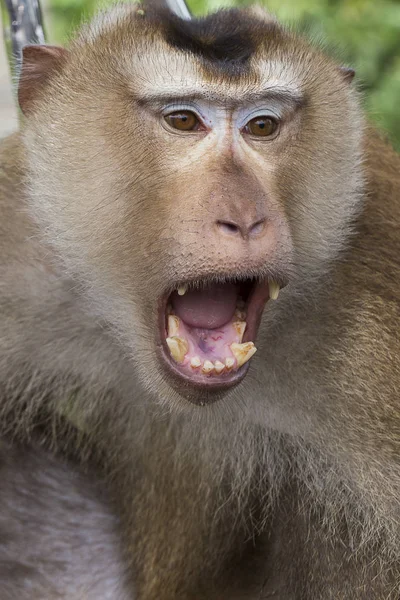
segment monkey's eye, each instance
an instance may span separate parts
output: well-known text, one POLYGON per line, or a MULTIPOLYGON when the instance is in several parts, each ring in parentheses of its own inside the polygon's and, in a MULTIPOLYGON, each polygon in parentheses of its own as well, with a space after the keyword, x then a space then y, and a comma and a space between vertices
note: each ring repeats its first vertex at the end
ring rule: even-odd
POLYGON ((196 131, 200 129, 201 124, 197 116, 192 112, 188 110, 183 110, 181 111, 177 111, 169 114, 164 117, 167 123, 174 129, 181 131, 196 131))
POLYGON ((252 119, 245 125, 244 129, 245 133, 248 133, 254 136, 261 137, 269 137, 276 133, 279 127, 279 122, 272 117, 268 116, 259 116, 252 119))

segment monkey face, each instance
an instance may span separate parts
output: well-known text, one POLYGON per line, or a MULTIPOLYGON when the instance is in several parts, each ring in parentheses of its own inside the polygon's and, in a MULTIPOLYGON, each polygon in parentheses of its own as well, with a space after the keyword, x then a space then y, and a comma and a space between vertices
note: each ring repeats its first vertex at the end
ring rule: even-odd
MULTIPOLYGON (((46 68, 44 91, 31 101, 25 138, 31 169, 32 209, 50 243, 101 319, 106 322, 128 350, 142 381, 159 395, 171 389, 199 404, 219 397, 243 379, 254 354, 265 305, 261 334, 266 340, 294 296, 324 274, 343 245, 356 205, 347 191, 358 187, 360 175, 349 171, 348 165, 357 162, 359 134, 345 135, 360 128, 356 101, 336 64, 283 29, 267 16, 245 11, 220 13, 197 23, 184 22, 171 15, 151 13, 126 6, 109 22, 105 16, 83 32, 70 51, 46 68)), ((30 91, 28 70, 21 83, 30 91)))

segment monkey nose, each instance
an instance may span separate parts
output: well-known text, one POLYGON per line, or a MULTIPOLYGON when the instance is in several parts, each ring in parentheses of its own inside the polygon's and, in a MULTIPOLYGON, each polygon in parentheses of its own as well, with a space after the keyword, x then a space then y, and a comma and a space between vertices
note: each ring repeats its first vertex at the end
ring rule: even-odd
POLYGON ((226 219, 217 221, 216 224, 220 233, 225 236, 240 237, 246 240, 256 238, 262 235, 266 227, 267 221, 266 217, 248 222, 244 219, 230 220, 226 219))

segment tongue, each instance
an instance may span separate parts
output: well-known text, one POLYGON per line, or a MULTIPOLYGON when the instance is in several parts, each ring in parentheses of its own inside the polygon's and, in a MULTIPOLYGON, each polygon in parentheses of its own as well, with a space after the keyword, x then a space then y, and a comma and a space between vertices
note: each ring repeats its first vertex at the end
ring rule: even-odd
POLYGON ((236 308, 238 289, 234 284, 227 283, 225 284, 217 284, 198 290, 191 290, 181 297, 175 291, 171 297, 172 304, 175 314, 182 319, 184 323, 191 327, 210 329, 218 328, 222 326, 232 319, 236 308))

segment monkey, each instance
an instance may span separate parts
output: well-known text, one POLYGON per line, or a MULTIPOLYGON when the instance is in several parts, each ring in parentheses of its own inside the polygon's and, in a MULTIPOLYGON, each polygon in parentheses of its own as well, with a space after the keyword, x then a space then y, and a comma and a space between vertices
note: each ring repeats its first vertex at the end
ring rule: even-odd
POLYGON ((79 467, 46 452, 41 447, 3 444, 1 448, 1 470, 2 474, 0 527, 1 551, 0 569, 1 599, 6 600, 17 598, 21 600, 72 598, 92 599, 103 598, 127 599, 131 597, 125 574, 119 539, 117 518, 108 507, 104 491, 89 473, 80 472, 79 467))
POLYGON ((91 561, 84 561, 85 583, 97 599, 109 598, 98 573, 115 574, 123 600, 254 600, 267 597, 282 600, 397 600, 400 593, 400 430, 399 393, 400 159, 387 141, 365 120, 353 74, 321 49, 259 8, 221 10, 201 18, 185 19, 149 2, 116 6, 83 25, 67 48, 28 45, 24 50, 18 96, 24 118, 19 132, 2 141, 0 153, 0 384, 2 441, 21 457, 2 473, 6 482, 0 510, 9 527, 0 559, 3 563, 13 542, 22 561, 38 535, 38 555, 49 584, 44 589, 40 569, 25 580, 18 567, 6 577, 8 598, 22 598, 35 583, 43 597, 83 598, 69 583, 75 572, 79 584, 83 566, 76 564, 69 526, 75 503, 85 506, 77 514, 91 561), (39 501, 29 506, 29 549, 14 532, 26 522, 11 507, 30 484, 39 501), (24 476, 37 447, 36 472, 50 463, 59 502, 47 501, 48 490, 24 476), (64 552, 65 588, 55 588, 47 557, 58 537, 71 552, 64 552), (47 548, 40 544, 40 501, 48 505, 55 528, 47 548), (103 539, 107 555, 92 561, 91 538, 103 539), (71 477, 76 482, 72 506, 63 506, 63 484, 68 498, 71 477), (101 523, 86 520, 94 509, 101 523), (90 509, 90 499, 99 494, 103 497, 90 509))

